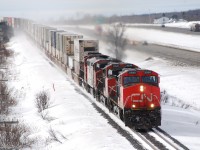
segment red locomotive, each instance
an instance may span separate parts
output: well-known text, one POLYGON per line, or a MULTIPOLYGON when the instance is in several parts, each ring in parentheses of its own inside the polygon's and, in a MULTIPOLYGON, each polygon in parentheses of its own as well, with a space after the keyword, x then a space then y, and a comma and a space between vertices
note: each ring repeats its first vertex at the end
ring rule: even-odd
POLYGON ((161 125, 161 115, 160 98, 159 77, 157 73, 153 71, 140 69, 135 65, 121 62, 107 58, 102 58, 99 56, 94 56, 87 60, 87 79, 86 83, 90 89, 92 89, 91 93, 95 96, 97 100, 102 102, 108 109, 118 115, 125 123, 125 125, 139 129, 147 129, 159 126, 161 125))
POLYGON ((131 69, 129 70, 125 70, 121 72, 118 76, 117 95, 118 95, 117 99, 117 103, 119 108, 119 115, 122 120, 124 120, 125 124, 129 126, 132 126, 138 129, 146 129, 156 127, 161 125, 161 115, 160 98, 159 77, 157 73, 153 71, 149 70, 135 69, 131 69))

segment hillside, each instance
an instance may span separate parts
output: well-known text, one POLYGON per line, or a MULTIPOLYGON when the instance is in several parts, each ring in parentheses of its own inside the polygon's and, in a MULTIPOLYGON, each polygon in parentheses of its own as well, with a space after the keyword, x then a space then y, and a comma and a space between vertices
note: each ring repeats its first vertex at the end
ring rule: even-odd
MULTIPOLYGON (((144 14, 138 15, 132 14, 134 15, 119 16, 115 15, 108 17, 107 17, 100 15, 94 15, 96 16, 89 15, 85 15, 82 19, 78 19, 72 18, 68 20, 62 19, 61 18, 56 21, 53 21, 56 24, 100 24, 116 22, 133 23, 153 23, 154 19, 161 18, 159 17, 165 16, 171 18, 179 19, 183 19, 189 21, 196 21, 200 20, 200 9, 196 9, 198 10, 192 10, 181 12, 166 12, 158 13, 144 14)), ((50 20, 48 21, 52 23, 52 21, 53 20, 50 20)))

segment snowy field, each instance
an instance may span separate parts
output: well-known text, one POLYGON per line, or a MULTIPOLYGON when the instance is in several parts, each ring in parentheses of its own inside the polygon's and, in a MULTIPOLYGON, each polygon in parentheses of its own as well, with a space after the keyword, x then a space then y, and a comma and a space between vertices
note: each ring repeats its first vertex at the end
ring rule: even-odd
POLYGON ((139 41, 146 41, 149 43, 157 44, 166 46, 170 46, 187 50, 195 51, 200 52, 200 36, 198 35, 188 35, 179 33, 167 32, 159 30, 153 29, 132 28, 128 28, 126 34, 128 39, 139 41))
MULTIPOLYGON (((21 97, 19 105, 14 109, 14 113, 22 120, 26 123, 30 125, 32 129, 32 133, 31 137, 39 137, 40 141, 33 149, 66 149, 95 150, 134 149, 130 143, 115 130, 112 126, 108 124, 107 120, 104 118, 95 110, 90 101, 80 94, 74 84, 65 74, 52 64, 44 54, 33 43, 29 42, 25 36, 18 36, 13 38, 9 44, 9 48, 13 49, 17 54, 15 58, 15 62, 16 66, 13 66, 13 73, 18 73, 16 79, 10 83, 25 94, 21 97), (52 105, 48 110, 49 114, 52 118, 52 121, 48 122, 41 119, 34 104, 35 94, 44 89, 50 92, 52 105), (49 136, 48 132, 51 127, 54 130, 62 144, 57 142, 47 142, 46 140, 49 136), (54 83, 55 90, 52 88, 54 83)), ((194 110, 200 108, 199 95, 198 89, 200 85, 198 79, 200 72, 199 68, 191 68, 174 66, 169 62, 157 58, 153 58, 147 61, 144 61, 151 56, 139 53, 128 50, 127 53, 129 57, 125 60, 128 62, 133 62, 141 67, 152 69, 160 73, 161 77, 161 90, 166 90, 169 95, 169 102, 162 105, 162 124, 161 128, 165 130, 174 137, 191 149, 198 150, 200 146, 200 111, 194 110), (189 103, 196 109, 190 108, 184 109, 179 107, 185 103, 189 103), (132 59, 133 57, 137 55, 137 59, 132 59), (190 90, 188 95, 188 89, 190 90)), ((108 49, 107 45, 100 43, 101 49, 108 49)), ((107 51, 102 52, 107 53, 107 51)))

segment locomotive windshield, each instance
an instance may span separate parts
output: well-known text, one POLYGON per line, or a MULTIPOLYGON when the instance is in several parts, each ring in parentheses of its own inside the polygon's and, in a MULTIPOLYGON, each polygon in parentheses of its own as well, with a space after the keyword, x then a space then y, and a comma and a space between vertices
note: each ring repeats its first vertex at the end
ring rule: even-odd
POLYGON ((142 81, 143 83, 147 83, 155 85, 157 85, 158 81, 158 78, 155 76, 142 76, 142 81))
POLYGON ((137 76, 127 76, 129 77, 124 77, 124 85, 128 85, 134 83, 139 83, 140 82, 140 78, 137 76))
POLYGON ((142 83, 140 82, 145 83, 153 85, 156 85, 157 87, 158 83, 158 77, 154 76, 140 76, 142 77, 138 76, 126 76, 128 77, 124 77, 123 82, 124 85, 129 85, 135 83, 142 83))

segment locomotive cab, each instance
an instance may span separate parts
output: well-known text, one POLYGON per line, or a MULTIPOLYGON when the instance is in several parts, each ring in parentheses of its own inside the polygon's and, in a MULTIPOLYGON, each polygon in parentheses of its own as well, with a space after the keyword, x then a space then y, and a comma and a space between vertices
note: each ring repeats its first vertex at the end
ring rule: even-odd
POLYGON ((112 99, 116 100, 116 90, 117 90, 116 88, 118 75, 120 71, 122 71, 123 68, 138 68, 137 66, 133 64, 126 63, 120 62, 122 63, 111 63, 111 64, 106 66, 103 71, 103 81, 104 91, 103 89, 104 96, 111 98, 114 98, 112 99))
POLYGON ((159 79, 159 75, 155 72, 150 70, 130 69, 132 70, 127 70, 121 73, 118 77, 118 83, 119 81, 118 90, 118 100, 119 106, 121 110, 121 119, 123 119, 126 125, 137 128, 138 129, 147 129, 159 126, 161 125, 161 115, 160 96, 159 79))
POLYGON ((99 97, 100 93, 101 91, 102 93, 102 88, 103 86, 102 81, 102 77, 103 71, 102 70, 109 62, 113 61, 117 62, 120 61, 109 57, 106 55, 99 55, 91 58, 89 58, 87 60, 86 72, 87 71, 85 74, 87 75, 86 80, 87 78, 86 82, 88 87, 87 88, 88 90, 86 91, 90 92, 88 91, 92 92, 93 96, 96 97, 96 96, 99 97))
POLYGON ((102 55, 102 54, 98 52, 96 52, 90 53, 92 52, 88 53, 88 55, 84 56, 84 81, 87 82, 87 69, 88 65, 87 67, 87 61, 88 59, 102 55))

